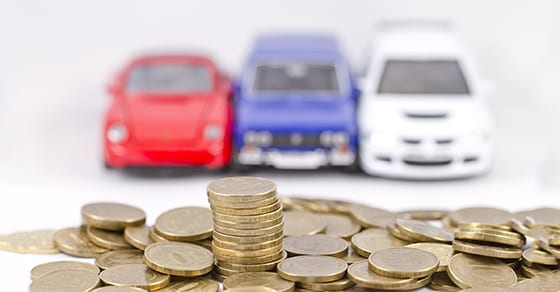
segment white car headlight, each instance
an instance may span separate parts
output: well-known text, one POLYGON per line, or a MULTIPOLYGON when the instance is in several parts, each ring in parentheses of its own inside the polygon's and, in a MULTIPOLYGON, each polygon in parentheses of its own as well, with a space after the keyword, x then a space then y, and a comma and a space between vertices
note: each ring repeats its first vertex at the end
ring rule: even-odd
POLYGON ((253 145, 258 146, 265 146, 263 147, 270 146, 272 143, 272 139, 273 139, 272 135, 268 132, 262 131, 258 132, 254 131, 248 131, 244 136, 243 135, 245 144, 253 145))
POLYGON ((207 125, 204 130, 204 135, 205 139, 210 140, 215 140, 221 138, 223 134, 223 129, 222 127, 218 125, 210 124, 211 125, 207 125))
POLYGON ((128 131, 125 125, 120 123, 118 123, 111 125, 108 129, 106 135, 107 139, 112 143, 118 144, 124 142, 128 136, 128 131))
POLYGON ((349 136, 347 133, 343 132, 337 132, 333 134, 332 138, 332 142, 334 146, 338 146, 347 145, 349 142, 349 136))
POLYGON ((328 147, 332 145, 333 141, 333 133, 329 131, 324 131, 326 132, 322 132, 319 137, 321 145, 328 147))

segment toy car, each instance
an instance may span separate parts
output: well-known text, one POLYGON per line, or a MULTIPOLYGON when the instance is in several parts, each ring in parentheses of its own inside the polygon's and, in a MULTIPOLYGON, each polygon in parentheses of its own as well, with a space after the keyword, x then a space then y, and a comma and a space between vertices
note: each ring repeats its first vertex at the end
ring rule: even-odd
POLYGON ((231 82, 222 76, 213 62, 206 57, 195 55, 164 54, 143 56, 133 60, 120 72, 108 88, 109 93, 113 98, 105 116, 103 132, 105 166, 109 168, 121 168, 129 166, 201 166, 209 168, 222 168, 227 166, 231 159, 231 136, 232 108, 230 98, 232 91, 231 82))
POLYGON ((485 96, 490 84, 479 79, 471 56, 450 27, 426 25, 404 25, 394 24, 379 32, 373 42, 365 75, 361 82, 361 96, 358 109, 358 122, 360 130, 360 163, 364 172, 373 175, 402 178, 421 179, 439 179, 472 176, 487 173, 491 168, 493 157, 493 125, 490 112, 486 104, 485 96))
POLYGON ((236 163, 243 166, 267 165, 285 169, 313 169, 325 166, 352 166, 355 161, 357 146, 357 127, 355 119, 356 94, 349 67, 334 38, 327 35, 269 34, 258 38, 246 63, 236 89, 235 99, 236 121, 234 128, 234 144, 236 151, 236 163))

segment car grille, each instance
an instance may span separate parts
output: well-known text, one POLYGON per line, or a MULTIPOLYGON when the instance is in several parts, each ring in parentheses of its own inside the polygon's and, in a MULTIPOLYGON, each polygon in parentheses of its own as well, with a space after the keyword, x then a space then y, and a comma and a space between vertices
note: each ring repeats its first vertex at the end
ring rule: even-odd
POLYGON ((449 157, 443 157, 435 159, 425 159, 418 157, 409 156, 404 158, 403 161, 405 164, 413 166, 427 166, 425 167, 434 166, 444 166, 448 165, 452 163, 452 159, 449 157))
POLYGON ((272 140, 271 147, 321 147, 320 139, 319 135, 293 133, 295 134, 273 134, 272 140))

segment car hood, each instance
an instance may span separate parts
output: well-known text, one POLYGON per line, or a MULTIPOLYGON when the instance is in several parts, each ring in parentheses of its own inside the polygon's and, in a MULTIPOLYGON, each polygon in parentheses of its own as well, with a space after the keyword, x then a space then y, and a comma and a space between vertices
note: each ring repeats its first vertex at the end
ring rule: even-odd
POLYGON ((163 96, 159 95, 143 96, 131 97, 127 98, 127 107, 131 129, 134 137, 139 144, 161 144, 181 142, 187 143, 200 137, 202 132, 201 128, 205 122, 205 118, 211 103, 211 96, 208 94, 199 94, 195 95, 167 95, 163 96))

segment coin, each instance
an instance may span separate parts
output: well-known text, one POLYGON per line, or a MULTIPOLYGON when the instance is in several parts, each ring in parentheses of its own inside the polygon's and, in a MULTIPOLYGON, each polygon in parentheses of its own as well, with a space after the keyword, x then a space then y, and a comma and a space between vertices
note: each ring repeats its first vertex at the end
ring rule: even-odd
POLYGON ((302 282, 297 284, 302 288, 303 288, 314 291, 337 291, 346 289, 351 287, 355 285, 355 283, 348 279, 344 278, 342 279, 330 282, 322 283, 312 283, 302 282))
POLYGON ((171 283, 164 288, 156 291, 161 292, 219 292, 219 284, 215 281, 210 279, 202 278, 190 278, 187 279, 171 283))
POLYGON ((215 199, 209 198, 208 202, 209 201, 211 205, 211 208, 218 207, 232 209, 241 209, 260 208, 268 206, 272 204, 278 200, 277 195, 272 195, 265 199, 253 201, 254 202, 245 202, 237 203, 217 200, 215 199))
POLYGON ((367 229, 361 232, 354 235, 351 240, 351 245, 355 252, 362 256, 367 257, 372 253, 384 249, 406 245, 406 242, 392 237, 386 229, 377 229, 367 229))
POLYGON ((474 228, 472 229, 462 229, 455 233, 455 238, 459 239, 468 240, 487 242, 512 246, 520 248, 525 244, 525 238, 517 233, 509 231, 492 229, 486 229, 474 228))
POLYGON ((146 290, 141 288, 133 287, 129 287, 109 286, 104 286, 106 287, 100 287, 90 291, 93 292, 137 292, 148 291, 146 290))
POLYGON ((325 230, 327 226, 327 222, 321 217, 313 213, 305 211, 287 211, 283 213, 284 217, 285 224, 284 229, 284 236, 309 235, 321 233, 325 230))
POLYGON ((449 213, 447 210, 438 210, 434 209, 432 210, 408 210, 399 212, 397 215, 402 218, 409 219, 425 221, 433 221, 440 220, 444 217, 449 213))
POLYGON ((0 236, 0 250, 2 250, 19 253, 30 254, 52 254, 61 252, 54 246, 53 242, 54 230, 34 230, 36 231, 14 233, 0 236))
POLYGON ((396 215, 390 212, 385 210, 364 205, 355 203, 353 203, 348 205, 351 217, 364 228, 385 228, 390 223, 394 222, 396 215))
POLYGON ((251 230, 257 229, 268 228, 275 226, 283 222, 283 218, 284 217, 280 216, 278 218, 270 220, 256 222, 250 223, 244 223, 230 222, 222 220, 215 220, 214 224, 219 226, 219 227, 232 229, 251 230))
POLYGON ((326 224, 325 234, 335 236, 346 239, 359 232, 361 228, 361 226, 353 222, 349 217, 345 215, 335 214, 318 214, 318 216, 324 220, 326 224))
POLYGON ((437 291, 450 291, 448 292, 462 291, 462 289, 457 286, 453 282, 449 277, 446 272, 437 272, 432 275, 432 279, 429 285, 430 288, 437 291))
MULTIPOLYGON (((497 225, 485 224, 473 222, 468 222, 470 223, 462 223, 458 225, 458 228, 468 230, 473 229, 477 230, 482 229, 491 229, 496 230, 511 231, 512 227, 508 225, 497 225)), ((514 219, 512 217, 512 225, 514 219)))
POLYGON ((464 289, 482 287, 501 287, 506 288, 511 286, 517 282, 517 277, 514 271, 504 263, 497 259, 473 255, 463 254, 460 253, 453 256, 451 260, 447 271, 450 278, 456 285, 464 289))
POLYGON ((548 253, 544 251, 536 249, 537 248, 530 248, 524 251, 523 252, 522 257, 524 264, 530 266, 533 264, 552 265, 554 266, 558 264, 558 263, 555 257, 548 253))
POLYGON ((156 242, 149 237, 150 231, 150 227, 144 225, 142 226, 136 226, 126 227, 124 231, 124 239, 130 244, 138 249, 143 250, 149 245, 156 242))
POLYGON ((227 215, 238 216, 248 216, 261 215, 267 213, 272 212, 281 208, 281 203, 277 199, 275 202, 269 205, 257 208, 237 209, 218 206, 212 206, 211 208, 213 212, 227 215))
POLYGON ((457 226, 461 224, 477 223, 481 224, 492 225, 503 225, 508 226, 511 224, 512 214, 506 211, 500 209, 484 207, 471 207, 467 208, 463 208, 449 214, 452 223, 457 226))
POLYGON ((280 277, 289 281, 304 282, 315 282, 319 283, 324 282, 329 282, 338 280, 344 277, 347 267, 347 263, 338 258, 327 256, 297 256, 288 258, 278 264, 277 268, 277 272, 280 277))
POLYGON ((217 253, 214 254, 214 256, 218 261, 222 261, 231 263, 236 264, 262 264, 271 262, 287 256, 287 253, 283 250, 279 250, 281 251, 267 255, 251 257, 246 257, 230 256, 224 255, 217 253))
POLYGON ((54 262, 49 262, 38 265, 34 267, 31 271, 31 280, 34 281, 52 272, 58 271, 71 270, 84 270, 92 272, 96 274, 100 273, 100 269, 96 266, 92 264, 83 262, 71 261, 56 261, 54 262))
POLYGON ((439 263, 437 271, 438 272, 446 271, 450 261, 453 254, 453 249, 451 245, 440 243, 416 243, 405 246, 411 248, 415 248, 431 252, 438 258, 439 263))
POLYGON ((347 262, 347 264, 351 264, 355 262, 363 260, 368 258, 366 258, 364 257, 355 252, 351 247, 349 247, 348 252, 348 254, 341 258, 347 262))
POLYGON ((520 270, 523 275, 527 277, 532 278, 543 275, 552 273, 554 271, 550 268, 537 264, 533 264, 532 266, 522 265, 521 264, 520 270))
POLYGON ((242 272, 262 272, 271 270, 275 268, 279 262, 287 258, 287 253, 284 252, 279 259, 264 263, 258 264, 240 264, 224 261, 218 261, 218 265, 225 268, 242 272))
POLYGON ((415 279, 412 278, 406 279, 393 278, 380 275, 371 271, 368 267, 368 260, 365 260, 354 263, 348 267, 348 278, 358 285, 369 288, 376 289, 406 290, 408 287, 414 283, 415 279))
MULTIPOLYGON (((282 245, 283 239, 282 237, 276 239, 259 243, 244 244, 234 243, 229 242, 216 239, 213 239, 213 243, 220 248, 237 250, 242 251, 251 251, 271 248, 277 246, 282 245)), ((210 247, 212 243, 211 241, 210 247)))
POLYGON ((498 292, 507 291, 506 289, 494 287, 479 287, 477 288, 470 288, 462 290, 462 291, 469 292, 498 292))
POLYGON ((106 230, 122 230, 128 226, 136 226, 143 225, 145 222, 146 214, 140 209, 132 206, 116 203, 100 202, 102 203, 92 203, 83 206, 81 211, 83 222, 87 225, 106 230))
POLYGON ((100 282, 98 275, 92 271, 84 270, 62 270, 52 272, 32 282, 29 288, 30 292, 60 291, 89 291, 99 286, 100 282))
POLYGON ((165 242, 169 241, 169 240, 158 234, 155 230, 154 226, 153 225, 150 229, 149 227, 148 235, 150 239, 155 242, 165 242))
POLYGON ((211 209, 200 207, 182 207, 163 212, 156 220, 154 227, 155 232, 168 240, 181 241, 193 241, 205 239, 211 237, 213 228, 213 219, 211 209))
POLYGON ((100 247, 92 243, 87 237, 84 231, 80 228, 66 228, 56 232, 53 237, 54 244, 58 249, 64 253, 74 256, 79 257, 85 257, 94 258, 103 253, 109 251, 108 249, 100 247))
POLYGON ((274 240, 279 238, 283 238, 283 233, 282 228, 277 228, 281 230, 276 232, 268 234, 268 233, 263 235, 257 236, 242 236, 230 235, 224 234, 214 230, 213 234, 213 238, 222 241, 231 243, 248 244, 252 244, 269 241, 274 240))
POLYGON ((243 216, 227 215, 213 212, 214 220, 219 221, 225 221, 235 223, 247 224, 260 222, 265 221, 270 221, 275 220, 279 218, 282 218, 283 214, 282 209, 279 209, 266 213, 258 215, 247 216, 243 216))
POLYGON ((518 248, 508 247, 504 247, 488 245, 479 244, 460 240, 454 240, 452 245, 454 250, 465 253, 476 255, 486 256, 495 258, 508 259, 519 259, 522 255, 522 250, 518 248))
POLYGON ((266 227, 258 229, 250 229, 248 230, 232 228, 223 227, 217 224, 214 224, 214 231, 227 235, 230 235, 242 237, 251 237, 255 236, 258 237, 273 234, 284 231, 285 233, 285 224, 283 220, 278 224, 270 227, 266 227))
POLYGON ((109 231, 96 228, 91 226, 87 226, 86 231, 87 236, 90 241, 99 246, 109 249, 128 249, 133 247, 124 239, 122 232, 116 231, 109 231))
POLYGON ((560 209, 554 208, 541 208, 537 209, 518 212, 513 215, 516 219, 524 223, 528 217, 529 218, 528 222, 532 225, 528 227, 539 226, 558 226, 560 223, 560 209))
POLYGON ((282 251, 282 245, 279 245, 264 249, 254 250, 242 250, 228 249, 222 248, 217 246, 214 241, 212 244, 212 250, 214 254, 218 254, 233 257, 239 257, 243 258, 250 257, 259 257, 268 255, 275 254, 282 251))
POLYGON ((400 230, 395 223, 391 223, 387 225, 387 229, 393 237, 397 238, 406 242, 417 242, 418 240, 407 235, 400 230))
POLYGON ((170 276, 155 271, 143 264, 127 264, 115 266, 101 272, 99 277, 106 285, 121 286, 131 286, 146 289, 152 291, 165 287, 170 282, 170 276))
POLYGON ((428 276, 432 274, 437 270, 439 261, 437 257, 431 252, 413 248, 399 247, 397 248, 391 248, 372 253, 368 259, 369 263, 369 268, 374 272, 384 276, 399 278, 420 278, 428 276))
POLYGON ((241 287, 231 288, 224 291, 225 292, 276 292, 276 290, 267 287, 259 286, 248 286, 246 287, 241 287))
POLYGON ((314 235, 305 235, 286 237, 283 242, 284 249, 291 255, 327 255, 331 256, 342 257, 347 254, 348 244, 346 241, 340 238, 327 235, 318 234, 314 235))
POLYGON ((147 266, 159 272, 170 275, 191 277, 203 275, 211 271, 214 263, 214 258, 211 252, 204 248, 194 244, 179 242, 162 242, 155 243, 147 247, 144 253, 144 260, 147 266))
POLYGON ((397 228, 406 235, 419 241, 428 242, 439 242, 450 243, 453 239, 453 234, 446 230, 429 224, 429 223, 422 221, 399 218, 396 221, 397 228))
POLYGON ((238 203, 259 201, 265 199, 276 196, 276 184, 272 181, 267 179, 255 177, 230 177, 216 180, 210 183, 207 188, 208 197, 213 200, 238 203))
POLYGON ((537 288, 537 282, 534 280, 530 279, 527 279, 520 281, 516 284, 510 287, 509 287, 507 291, 512 292, 519 292, 534 291, 538 291, 537 288))
POLYGON ((125 264, 144 264, 143 257, 144 253, 140 250, 130 249, 123 249, 121 250, 116 250, 105 253, 101 255, 96 258, 95 263, 99 268, 104 269, 108 269, 115 266, 125 264))

